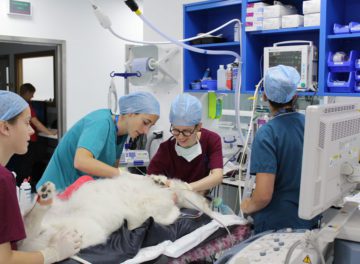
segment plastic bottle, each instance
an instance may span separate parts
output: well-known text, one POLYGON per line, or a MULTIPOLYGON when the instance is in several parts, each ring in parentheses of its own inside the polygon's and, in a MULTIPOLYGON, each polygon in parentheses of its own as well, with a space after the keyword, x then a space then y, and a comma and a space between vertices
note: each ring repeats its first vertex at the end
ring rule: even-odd
POLYGON ((235 214, 231 208, 223 202, 222 198, 218 197, 216 197, 213 201, 213 203, 214 207, 219 209, 220 213, 226 215, 235 214))
POLYGON ((228 64, 226 70, 226 87, 228 90, 232 90, 232 65, 230 64, 228 64))
POLYGON ((226 71, 224 67, 224 65, 219 65, 219 69, 217 71, 217 89, 220 90, 226 90, 226 71))
POLYGON ((239 61, 237 58, 232 64, 232 89, 234 90, 239 88, 237 86, 236 88, 237 76, 239 68, 239 61))
POLYGON ((238 42, 240 41, 239 30, 240 28, 239 23, 235 23, 234 28, 234 42, 238 42))
POLYGON ((31 205, 31 186, 27 179, 24 179, 24 180, 20 186, 19 195, 20 207, 25 209, 29 206, 31 205))

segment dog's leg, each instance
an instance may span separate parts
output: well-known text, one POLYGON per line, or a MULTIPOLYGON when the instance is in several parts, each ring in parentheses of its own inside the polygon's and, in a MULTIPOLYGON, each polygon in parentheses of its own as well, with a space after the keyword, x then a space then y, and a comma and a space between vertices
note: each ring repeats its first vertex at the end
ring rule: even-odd
POLYGON ((46 212, 50 207, 56 192, 55 191, 55 186, 52 182, 47 182, 43 184, 38 192, 38 197, 34 207, 24 218, 24 222, 27 236, 27 238, 32 238, 38 236, 41 231, 41 224, 44 216, 46 212))

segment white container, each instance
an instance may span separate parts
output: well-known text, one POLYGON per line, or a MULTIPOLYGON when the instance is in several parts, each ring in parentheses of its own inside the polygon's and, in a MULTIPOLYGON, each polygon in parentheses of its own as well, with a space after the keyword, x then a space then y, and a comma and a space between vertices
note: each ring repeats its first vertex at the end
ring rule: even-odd
POLYGON ((19 199, 20 207, 26 209, 31 205, 31 187, 30 183, 26 180, 25 179, 21 185, 20 184, 19 195, 19 199))
POLYGON ((296 8, 292 6, 288 5, 285 6, 281 5, 271 5, 273 6, 268 6, 264 7, 264 11, 263 14, 264 18, 271 18, 280 17, 286 15, 296 14, 297 12, 296 8))
POLYGON ((264 19, 263 24, 263 30, 271 30, 280 29, 282 24, 282 20, 281 17, 278 17, 274 18, 270 18, 264 19))
POLYGON ((224 65, 219 65, 219 69, 217 71, 217 89, 220 90, 226 90, 226 71, 224 67, 224 65))
POLYGON ((320 24, 320 13, 315 13, 317 14, 308 14, 304 15, 304 25, 305 27, 310 26, 319 26, 320 24))
POLYGON ((228 64, 226 70, 226 86, 227 90, 232 90, 232 65, 230 64, 228 64))
POLYGON ((320 13, 321 7, 321 1, 319 0, 313 0, 309 1, 304 1, 303 4, 303 12, 304 16, 306 14, 320 13))
POLYGON ((240 40, 240 27, 239 23, 235 23, 234 28, 234 42, 239 42, 240 40))
POLYGON ((282 17, 282 28, 288 28, 299 27, 304 25, 304 17, 301 15, 287 15, 282 17))
POLYGON ((246 16, 246 22, 261 21, 263 20, 263 13, 255 12, 257 13, 247 13, 246 16))
POLYGON ((245 31, 253 31, 262 30, 263 28, 263 21, 255 21, 253 22, 246 22, 245 31))

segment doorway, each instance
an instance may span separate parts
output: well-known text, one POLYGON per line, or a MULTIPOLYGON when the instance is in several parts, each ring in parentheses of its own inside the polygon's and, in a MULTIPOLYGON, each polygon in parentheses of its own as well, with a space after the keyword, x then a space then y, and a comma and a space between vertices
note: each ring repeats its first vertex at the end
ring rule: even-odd
POLYGON ((66 129, 66 113, 65 109, 66 103, 65 65, 65 41, 60 40, 44 39, 21 37, 17 37, 0 35, 0 89, 5 90, 9 90, 14 92, 18 92, 18 89, 21 84, 21 74, 19 66, 19 60, 22 58, 40 57, 44 55, 52 54, 53 58, 53 99, 49 100, 52 108, 51 115, 55 116, 56 124, 59 138, 63 135, 66 129))
POLYGON ((38 133, 36 137, 29 142, 29 148, 27 153, 23 155, 14 155, 6 166, 10 169, 18 174, 17 183, 19 186, 24 179, 29 179, 34 191, 35 185, 40 178, 57 145, 59 138, 65 133, 66 115, 65 109, 66 101, 65 72, 65 41, 57 40, 4 36, 0 36, 0 89, 15 92, 19 94, 19 87, 25 83, 32 83, 36 88, 35 96, 31 102, 32 111, 36 113, 36 117, 42 124, 51 129, 57 129, 57 136, 41 135, 43 133, 38 133))

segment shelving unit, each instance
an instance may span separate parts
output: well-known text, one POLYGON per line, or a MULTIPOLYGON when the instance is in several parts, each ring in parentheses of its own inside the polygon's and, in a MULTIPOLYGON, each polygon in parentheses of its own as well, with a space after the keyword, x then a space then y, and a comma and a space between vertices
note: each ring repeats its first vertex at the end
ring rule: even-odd
MULTIPOLYGON (((305 27, 246 32, 242 25, 242 59, 243 63, 242 72, 242 93, 253 93, 256 85, 262 76, 263 58, 263 48, 271 46, 276 42, 292 40, 308 40, 313 42, 318 49, 319 56, 318 69, 318 88, 317 95, 324 96, 360 96, 360 93, 353 92, 347 93, 332 93, 327 86, 327 79, 329 72, 327 65, 328 52, 360 50, 360 33, 338 34, 333 33, 333 23, 346 24, 352 21, 360 22, 360 0, 321 0, 321 21, 319 27, 305 27)), ((184 5, 184 37, 187 38, 200 33, 209 31, 234 18, 240 19, 245 25, 245 16, 240 14, 246 14, 246 7, 248 3, 261 2, 258 0, 211 0, 184 5)), ((210 68, 213 79, 216 79, 216 72, 220 64, 228 64, 234 61, 232 56, 213 56, 198 54, 188 51, 184 51, 184 92, 208 92, 204 90, 196 91, 190 89, 190 82, 201 78, 206 68, 210 68)), ((228 26, 221 32, 228 41, 224 43, 197 45, 195 47, 218 50, 229 50, 239 52, 240 48, 239 42, 233 42, 233 26, 228 26)), ((302 0, 288 0, 287 2, 298 9, 298 13, 302 13, 302 0)), ((313 92, 305 92, 298 95, 313 95, 313 92)), ((225 91, 216 91, 222 93, 225 91)))
MULTIPOLYGON (((184 37, 186 38, 194 36, 199 33, 204 33, 216 28, 232 19, 241 19, 241 0, 229 0, 225 1, 219 0, 213 0, 211 1, 207 1, 184 5, 184 37)), ((228 64, 234 62, 234 57, 230 56, 223 56, 199 54, 184 49, 184 91, 189 92, 207 92, 207 90, 190 90, 190 84, 192 81, 201 79, 206 68, 210 68, 211 75, 213 79, 216 79, 216 73, 220 64, 228 64)), ((228 50, 240 53, 240 42, 234 42, 233 24, 213 34, 216 35, 221 33, 227 42, 210 44, 194 45, 199 48, 215 50, 228 50)), ((231 91, 214 91, 218 93, 234 93, 231 91)))

